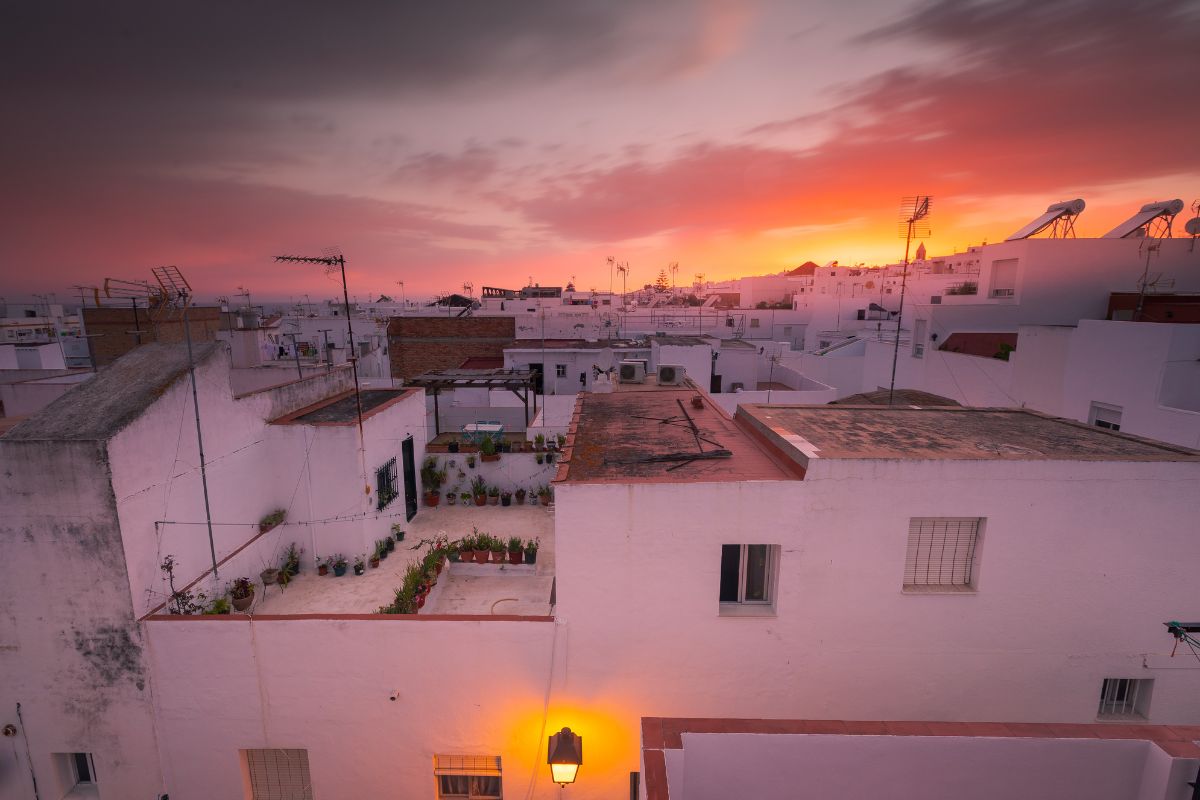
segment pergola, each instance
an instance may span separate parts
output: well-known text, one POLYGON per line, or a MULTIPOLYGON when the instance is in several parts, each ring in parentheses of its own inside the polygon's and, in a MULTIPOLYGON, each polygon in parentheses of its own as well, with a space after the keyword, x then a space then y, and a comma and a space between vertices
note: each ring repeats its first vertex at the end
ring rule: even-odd
POLYGON ((406 381, 406 385, 432 390, 434 401, 435 436, 440 434, 439 392, 445 389, 474 388, 507 389, 523 401, 525 410, 525 425, 530 423, 530 397, 533 397, 533 413, 537 412, 536 373, 532 370, 508 369, 458 369, 424 373, 406 381))

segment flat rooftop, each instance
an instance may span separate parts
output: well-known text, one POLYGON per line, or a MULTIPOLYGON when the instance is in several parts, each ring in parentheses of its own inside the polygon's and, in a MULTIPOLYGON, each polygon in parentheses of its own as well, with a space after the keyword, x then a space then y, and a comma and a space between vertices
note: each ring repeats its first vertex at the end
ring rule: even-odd
MULTIPOLYGON (((349 424, 357 422, 358 409, 354 392, 350 391, 305 408, 274 421, 275 424, 349 424)), ((360 391, 362 414, 366 417, 369 413, 379 411, 393 401, 397 401, 415 389, 365 389, 360 391)))
POLYGON ((704 394, 694 389, 675 389, 633 383, 640 390, 580 394, 568 435, 568 443, 559 479, 568 482, 714 482, 730 480, 787 480, 799 478, 798 470, 769 454, 704 394), (701 397, 701 409, 692 406, 692 398, 701 397))
POLYGON ((740 405, 737 419, 803 465, 815 458, 924 460, 929 459, 970 460, 1183 461, 1200 460, 1200 452, 1020 409, 936 408, 859 406, 763 405, 740 405))

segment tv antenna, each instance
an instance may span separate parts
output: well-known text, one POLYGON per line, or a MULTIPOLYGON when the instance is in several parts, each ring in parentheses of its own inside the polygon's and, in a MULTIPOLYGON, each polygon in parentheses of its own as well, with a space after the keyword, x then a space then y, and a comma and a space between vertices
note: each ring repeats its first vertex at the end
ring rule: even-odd
POLYGON ((277 262, 323 265, 326 276, 340 270, 343 289, 348 337, 347 342, 347 359, 351 365, 354 387, 354 392, 360 443, 360 459, 363 479, 367 495, 372 490, 366 482, 365 442, 361 396, 357 366, 357 358, 351 317, 347 283, 345 271, 345 259, 339 248, 335 247, 323 248, 322 256, 280 255, 273 258, 277 262))
POLYGON ((1195 216, 1187 221, 1185 225, 1185 232, 1191 236, 1191 243, 1189 247, 1189 253, 1195 249, 1195 244, 1198 237, 1200 237, 1200 199, 1191 203, 1191 209, 1195 216))
POLYGON ((902 272, 902 279, 899 308, 896 319, 896 327, 888 405, 893 405, 896 370, 897 366, 902 317, 903 313, 910 248, 913 238, 927 238, 930 234, 928 222, 932 198, 926 194, 903 198, 899 218, 899 232, 905 238, 906 244, 902 272))
MULTIPOLYGON (((135 346, 140 346, 143 342, 138 311, 140 302, 144 301, 148 313, 155 304, 160 302, 158 290, 149 281, 134 281, 112 278, 105 278, 102 291, 105 299, 112 300, 128 300, 133 313, 134 330, 126 332, 135 337, 135 346)), ((96 305, 100 306, 99 289, 96 294, 96 305)))
POLYGON ((465 297, 469 298, 473 297, 473 291, 474 285, 472 281, 467 281, 462 284, 462 287, 465 297))

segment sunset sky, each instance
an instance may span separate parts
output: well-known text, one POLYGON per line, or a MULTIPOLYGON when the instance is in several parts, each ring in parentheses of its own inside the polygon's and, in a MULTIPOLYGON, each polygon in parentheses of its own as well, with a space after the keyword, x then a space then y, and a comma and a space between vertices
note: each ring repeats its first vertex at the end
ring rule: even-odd
POLYGON ((573 274, 580 288, 609 288, 608 255, 631 264, 631 286, 647 283, 669 262, 678 261, 680 282, 776 272, 809 260, 880 263, 901 258, 894 220, 901 195, 934 194, 931 254, 1002 239, 1054 202, 1081 196, 1089 203, 1076 228, 1081 236, 1099 236, 1146 201, 1200 197, 1200 3, 1159 0, 1143 2, 864 2, 633 2, 549 0, 530 2, 106 2, 9 4, 0 31, 0 78, 7 114, 0 136, 6 189, 0 202, 0 295, 13 299, 102 281, 104 277, 143 278, 157 264, 178 264, 203 299, 248 288, 256 298, 331 297, 341 288, 317 268, 272 263, 271 255, 340 246, 348 259, 351 295, 395 294, 402 279, 410 298, 480 285, 565 284, 573 274))

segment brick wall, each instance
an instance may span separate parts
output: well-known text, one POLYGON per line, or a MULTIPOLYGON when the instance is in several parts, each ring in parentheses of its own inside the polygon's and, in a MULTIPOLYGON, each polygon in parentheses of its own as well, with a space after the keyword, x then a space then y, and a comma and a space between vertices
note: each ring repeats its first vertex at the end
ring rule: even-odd
POLYGON ((515 317, 397 317, 391 319, 388 328, 389 350, 393 378, 410 378, 425 372, 458 368, 466 358, 489 357, 503 357, 503 348, 515 341, 515 317))
MULTIPOLYGON (((107 365, 135 347, 137 343, 133 308, 96 307, 83 309, 83 325, 96 367, 107 365)), ((141 331, 141 343, 162 342, 166 344, 185 341, 181 312, 173 310, 156 311, 153 315, 143 307, 137 310, 138 327, 141 331)), ((218 307, 192 307, 188 313, 193 344, 213 340, 221 325, 221 313, 218 307)))

